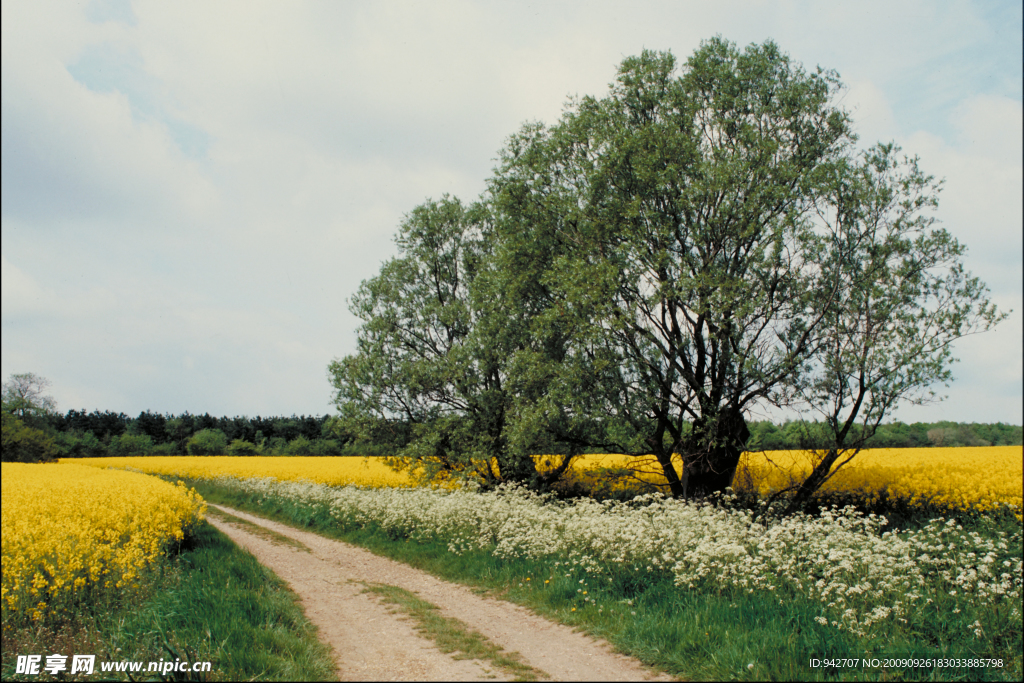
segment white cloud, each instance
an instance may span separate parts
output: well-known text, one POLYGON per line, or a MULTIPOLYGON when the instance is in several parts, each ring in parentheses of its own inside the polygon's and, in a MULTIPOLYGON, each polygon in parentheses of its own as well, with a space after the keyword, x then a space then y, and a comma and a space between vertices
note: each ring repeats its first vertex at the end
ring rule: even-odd
MULTIPOLYGON (((424 200, 447 192, 471 201, 481 192, 502 142, 526 120, 557 120, 568 94, 603 94, 621 59, 644 48, 669 49, 683 62, 701 40, 719 33, 741 45, 771 38, 805 66, 836 67, 851 86, 846 96, 865 143, 896 138, 930 172, 948 178, 940 217, 970 249, 970 268, 988 278, 999 301, 1013 302, 1020 289, 1020 94, 980 91, 978 84, 1014 82, 985 49, 994 44, 992 23, 972 3, 871 0, 856 5, 800 2, 636 3, 628 10, 613 2, 516 4, 199 2, 137 3, 128 8, 12 0, 3 4, 3 372, 31 370, 52 378, 58 399, 63 386, 77 407, 279 413, 327 410, 326 362, 353 349, 355 323, 343 301, 393 253, 392 236, 403 214, 424 200), (118 54, 131 61, 133 83, 91 77, 118 54), (206 145, 189 145, 188 135, 204 138, 206 145)), ((994 359, 1020 356, 1020 342, 1000 329, 999 337, 978 337, 994 359)), ((992 378, 993 368, 965 364, 957 372, 969 383, 992 378)))
POLYGON ((127 97, 120 93, 94 93, 72 79, 65 69, 49 60, 25 72, 4 70, 3 111, 4 158, 3 180, 5 216, 46 220, 102 218, 113 223, 126 220, 138 224, 158 222, 170 213, 193 218, 216 203, 216 193, 195 162, 186 158, 173 142, 166 127, 159 122, 134 120, 127 97))
MULTIPOLYGON (((951 116, 958 133, 956 140, 944 140, 932 134, 916 132, 903 141, 904 151, 920 155, 925 171, 945 180, 941 201, 941 217, 945 226, 969 248, 969 260, 975 271, 1004 278, 1014 276, 1019 284, 1024 213, 1024 168, 1022 164, 1022 103, 986 96, 967 99, 955 109, 951 116)), ((1002 282, 1000 289, 1011 283, 1002 282)))
POLYGON ((1002 166, 1021 167, 1024 131, 1024 109, 1021 102, 1007 97, 988 95, 977 95, 964 101, 952 112, 951 119, 959 132, 958 145, 972 149, 977 154, 993 160, 1002 166))
POLYGON ((944 226, 968 249, 964 263, 971 272, 987 283, 992 292, 992 301, 1004 312, 1015 312, 993 331, 965 338, 955 345, 954 352, 961 362, 952 367, 957 380, 945 391, 952 399, 936 407, 906 408, 898 412, 902 416, 940 415, 949 420, 1018 422, 1023 411, 1021 358, 1024 341, 1022 330, 1022 227, 1024 220, 1024 174, 1021 139, 1022 113, 1021 102, 987 95, 967 97, 949 113, 956 137, 947 139, 919 131, 900 141, 906 152, 920 155, 923 170, 945 180, 938 215, 944 226))
POLYGON ((866 149, 877 142, 888 142, 898 129, 895 117, 890 104, 883 90, 870 81, 862 80, 851 83, 848 90, 842 98, 842 105, 851 113, 854 129, 859 136, 859 144, 866 149))
POLYGON ((4 318, 31 315, 50 306, 49 297, 32 278, 19 268, 10 263, 5 254, 0 256, 0 299, 4 318))

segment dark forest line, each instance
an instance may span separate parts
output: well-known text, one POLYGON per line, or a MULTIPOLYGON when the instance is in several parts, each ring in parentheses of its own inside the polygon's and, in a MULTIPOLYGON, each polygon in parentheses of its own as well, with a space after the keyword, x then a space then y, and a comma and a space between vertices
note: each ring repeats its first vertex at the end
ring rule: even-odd
MULTIPOLYGON (((255 455, 383 455, 394 452, 396 443, 367 441, 348 431, 340 420, 330 415, 273 416, 267 417, 193 415, 187 412, 178 415, 142 412, 137 417, 106 411, 70 410, 63 414, 49 414, 46 421, 59 457, 96 457, 122 455, 189 455, 212 454, 255 455)), ((908 448, 1019 445, 1024 441, 1024 427, 1002 423, 986 424, 944 422, 930 423, 892 423, 881 425, 864 446, 868 448, 908 448)), ((751 437, 747 445, 749 450, 783 450, 821 447, 826 440, 819 423, 793 421, 781 424, 759 421, 749 423, 751 437)), ((398 434, 406 431, 407 425, 396 425, 398 434)))

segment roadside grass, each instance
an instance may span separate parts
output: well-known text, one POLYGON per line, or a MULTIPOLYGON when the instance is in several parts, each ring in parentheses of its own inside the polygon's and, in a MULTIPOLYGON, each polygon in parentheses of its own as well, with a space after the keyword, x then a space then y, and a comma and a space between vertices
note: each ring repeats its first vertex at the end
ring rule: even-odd
MULTIPOLYGON (((100 672, 101 661, 212 661, 211 672, 199 674, 170 673, 168 680, 335 680, 337 672, 329 648, 318 641, 315 627, 306 620, 294 594, 284 582, 204 521, 173 557, 166 558, 147 577, 140 590, 122 600, 94 605, 90 612, 80 613, 63 623, 41 626, 4 614, 2 680, 133 680, 127 672, 100 672), (67 655, 78 654, 96 654, 96 666, 93 675, 61 673, 58 678, 45 673, 31 675, 15 674, 17 655, 37 654, 45 656, 56 653, 67 655)), ((146 679, 145 665, 133 679, 146 679)))
MULTIPOLYGON (((958 615, 947 605, 936 604, 934 614, 915 620, 889 635, 882 644, 818 623, 823 607, 800 594, 782 589, 771 593, 731 589, 712 593, 675 587, 670 576, 644 572, 634 579, 605 584, 566 564, 543 560, 494 558, 488 551, 472 551, 456 556, 441 542, 420 543, 390 536, 372 527, 341 530, 323 507, 279 497, 252 494, 219 486, 208 480, 189 481, 208 501, 241 509, 366 548, 375 553, 418 567, 442 578, 466 584, 533 609, 537 613, 604 638, 622 652, 673 675, 694 680, 1017 680, 1021 677, 1021 628, 1009 612, 996 614, 968 604, 958 615), (861 665, 863 658, 998 658, 1003 667, 980 668, 906 667, 887 668, 861 665), (983 610, 989 624, 995 617, 1000 632, 979 636, 969 627, 983 610), (810 660, 858 660, 854 668, 811 666, 810 660)), ((968 522, 983 533, 1019 532, 1019 523, 1007 517, 990 522, 968 522)))
POLYGON ((474 659, 486 662, 512 676, 518 681, 536 681, 540 677, 548 677, 544 673, 524 663, 518 652, 508 652, 459 620, 441 615, 437 606, 400 587, 383 584, 366 584, 365 592, 377 594, 384 603, 392 606, 411 617, 415 623, 415 629, 423 636, 433 640, 442 652, 453 655, 454 659, 474 659))
POLYGON ((274 544, 288 546, 301 551, 311 553, 310 549, 301 542, 250 521, 228 513, 214 507, 210 507, 207 512, 208 516, 213 516, 220 520, 242 528, 247 532, 262 538, 274 544))

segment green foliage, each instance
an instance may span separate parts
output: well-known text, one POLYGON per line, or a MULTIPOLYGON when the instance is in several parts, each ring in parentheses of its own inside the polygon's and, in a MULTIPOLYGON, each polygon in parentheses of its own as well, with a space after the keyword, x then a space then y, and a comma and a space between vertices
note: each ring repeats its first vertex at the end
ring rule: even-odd
POLYGON ((306 438, 306 437, 299 435, 286 445, 285 452, 288 455, 301 455, 305 456, 313 454, 313 442, 306 438))
POLYGON ((58 455, 59 450, 53 439, 42 430, 27 426, 23 421, 4 409, 0 415, 2 415, 2 441, 0 445, 3 461, 16 462, 47 462, 52 460, 58 455))
MULTIPOLYGON (((930 572, 929 593, 940 596, 936 603, 872 638, 822 622, 823 604, 787 587, 716 589, 703 583, 689 590, 675 585, 668 573, 637 566, 618 573, 594 572, 561 556, 496 558, 491 548, 452 554, 447 538, 423 540, 415 530, 407 536, 388 533, 363 519, 348 527, 330 514, 331 506, 241 487, 226 488, 207 481, 194 483, 206 498, 368 548, 374 552, 423 569, 443 578, 494 591, 541 614, 611 641, 618 649, 687 680, 878 680, 879 668, 808 668, 810 658, 916 657, 933 658, 991 657, 1004 660, 1001 668, 957 669, 933 666, 922 669, 890 669, 886 675, 901 680, 1019 680, 1022 671, 1019 604, 980 605, 962 596, 949 596, 941 571, 930 572)), ((1000 545, 1007 557, 1020 557, 1020 523, 1011 516, 964 525, 963 534, 1000 545)), ((857 604, 866 598, 859 590, 846 593, 844 603, 857 604)), ((827 565, 821 569, 827 578, 833 571, 827 565)), ((927 519, 917 519, 918 526, 927 526, 927 519)), ((886 542, 898 543, 898 533, 886 542)))
POLYGON ((332 362, 329 369, 343 421, 337 427, 356 435, 356 441, 391 444, 396 462, 422 465, 428 478, 438 475, 470 475, 490 486, 504 480, 529 481, 539 478, 529 451, 509 446, 508 418, 513 398, 506 386, 508 360, 523 330, 509 321, 502 327, 488 311, 486 275, 482 269, 491 241, 482 207, 465 207, 457 200, 445 198, 416 207, 403 222, 396 240, 401 255, 385 264, 378 276, 364 282, 349 304, 352 312, 362 320, 357 353, 332 362))
MULTIPOLYGON (((1001 424, 952 423, 948 422, 907 424, 900 422, 880 424, 866 438, 860 424, 851 428, 851 439, 863 443, 863 448, 912 448, 1021 445, 1024 441, 1024 429, 1020 426, 1001 424)), ((833 442, 831 432, 827 424, 802 421, 793 421, 777 426, 769 422, 749 422, 751 436, 747 446, 749 450, 762 450, 821 449, 828 448, 833 442)))
POLYGON ((227 447, 225 452, 229 455, 237 456, 252 455, 256 455, 258 451, 256 445, 250 442, 239 439, 234 439, 227 447))
POLYGON ((59 456, 61 448, 54 440, 47 419, 57 406, 54 399, 44 393, 50 385, 49 381, 32 373, 12 374, 2 387, 2 456, 3 461, 28 462, 47 462, 59 456))
POLYGON ((968 447, 987 446, 992 445, 990 442, 976 435, 971 429, 959 426, 953 427, 939 427, 929 430, 927 433, 928 440, 936 447, 968 447))
POLYGON ((70 623, 52 628, 5 623, 3 631, 3 680, 32 680, 40 677, 16 675, 14 653, 53 652, 95 653, 98 661, 152 661, 182 659, 189 662, 212 661, 212 668, 199 680, 334 680, 336 674, 329 649, 317 640, 315 629, 304 617, 294 595, 279 578, 205 522, 174 557, 163 560, 159 569, 148 573, 139 591, 117 591, 115 601, 96 604, 92 613, 78 612, 70 623))
POLYGON ((107 449, 101 441, 91 432, 80 433, 72 432, 57 432, 54 438, 58 458, 100 457, 107 454, 107 449))
POLYGON ((39 427, 40 418, 44 418, 56 409, 56 403, 53 397, 43 394, 50 386, 50 381, 33 373, 24 373, 20 374, 12 374, 9 380, 2 385, 2 411, 11 413, 31 426, 39 427))
POLYGON ((156 414, 146 410, 134 419, 122 413, 70 410, 65 414, 48 413, 38 419, 38 427, 54 437, 59 457, 97 457, 130 453, 139 454, 178 455, 188 453, 188 440, 204 429, 215 429, 224 433, 227 439, 226 453, 244 455, 258 454, 275 455, 300 452, 311 455, 391 455, 395 453, 394 440, 387 437, 388 430, 408 431, 408 425, 400 422, 367 431, 365 439, 358 439, 356 434, 348 430, 343 419, 330 416, 299 416, 267 418, 193 416, 187 412, 177 416, 156 414), (148 437, 151 441, 146 445, 134 437, 148 437), (124 435, 133 437, 124 442, 124 435), (124 444, 133 444, 127 451, 124 444))
POLYGON ((930 386, 950 380, 951 342, 989 328, 1003 318, 988 301, 986 286, 963 270, 963 247, 927 214, 937 206, 938 184, 892 144, 880 144, 859 155, 848 115, 837 103, 843 87, 834 71, 803 69, 770 41, 741 49, 716 37, 703 43, 680 69, 672 54, 647 51, 623 61, 607 95, 571 100, 556 125, 528 124, 508 140, 483 198, 469 207, 449 197, 417 207, 403 222, 397 240, 401 254, 360 287, 349 306, 362 321, 356 354, 334 361, 329 368, 345 428, 363 442, 384 432, 403 461, 429 464, 428 473, 470 472, 488 485, 509 479, 546 487, 527 455, 537 453, 575 455, 589 448, 656 456, 675 496, 702 496, 725 489, 752 434, 746 419, 754 407, 782 407, 816 417, 758 435, 762 442, 820 443, 831 452, 803 484, 793 500, 806 499, 849 454, 868 443, 885 417, 900 403, 931 400, 930 386), (673 452, 684 456, 681 470, 673 464, 673 452))
POLYGON ((174 442, 167 442, 154 445, 151 454, 154 455, 166 456, 173 455, 181 455, 181 452, 178 447, 178 444, 174 442))
POLYGON ((153 453, 154 445, 151 437, 147 435, 126 433, 112 438, 108 447, 108 454, 116 456, 126 456, 149 455, 153 453))
POLYGON ((214 429, 205 429, 198 432, 188 439, 187 444, 187 452, 191 455, 223 455, 227 450, 227 437, 222 431, 214 429))
MULTIPOLYGON (((541 308, 531 328, 538 342, 523 360, 525 373, 546 376, 547 395, 557 395, 566 414, 602 419, 603 438, 615 452, 656 454, 676 495, 704 494, 727 485, 747 436, 743 414, 751 402, 767 399, 813 349, 811 292, 824 283, 815 280, 812 229, 807 219, 852 139, 847 115, 831 103, 839 82, 833 72, 806 73, 770 42, 740 51, 724 39, 706 41, 679 72, 673 55, 648 51, 624 61, 606 97, 575 100, 555 127, 527 126, 507 144, 491 185, 504 270, 524 261, 530 269, 519 277, 543 284, 543 289, 518 287, 511 305, 541 308), (671 462, 672 452, 684 454, 686 467, 677 472, 671 462)), ((533 432, 549 431, 551 410, 532 414, 533 432)))
POLYGON ((337 456, 342 454, 343 448, 337 440, 324 438, 314 441, 311 445, 311 454, 319 456, 337 456))

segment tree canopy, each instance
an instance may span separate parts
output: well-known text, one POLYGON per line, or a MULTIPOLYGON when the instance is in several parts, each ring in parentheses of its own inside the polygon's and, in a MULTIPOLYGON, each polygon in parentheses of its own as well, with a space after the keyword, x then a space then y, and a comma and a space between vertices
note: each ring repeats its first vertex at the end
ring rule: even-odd
POLYGON ((3 410, 16 416, 21 419, 43 416, 56 410, 56 403, 52 396, 45 394, 51 384, 49 380, 33 373, 11 374, 9 381, 3 382, 2 393, 3 410))
POLYGON ((50 396, 45 394, 50 385, 50 381, 33 373, 12 374, 8 381, 3 383, 2 392, 2 441, 0 448, 3 461, 43 462, 53 459, 56 452, 54 441, 41 427, 46 427, 46 419, 56 408, 56 401, 50 396))
POLYGON ((772 406, 819 415, 831 433, 831 445, 795 499, 806 497, 847 459, 899 401, 928 401, 930 386, 950 379, 951 342, 999 321, 982 282, 963 271, 963 248, 926 213, 937 205, 938 184, 890 143, 857 152, 850 117, 836 102, 842 86, 836 73, 818 68, 808 73, 770 42, 744 49, 718 38, 707 41, 680 67, 670 53, 647 51, 624 60, 606 96, 571 100, 556 125, 528 124, 508 139, 484 196, 469 207, 449 197, 414 209, 403 224, 398 240, 400 254, 360 288, 350 307, 362 320, 356 353, 330 364, 338 406, 350 424, 377 430, 400 419, 413 426, 394 441, 399 455, 446 470, 474 470, 487 481, 512 480, 544 483, 531 454, 563 455, 551 476, 585 448, 656 456, 675 496, 701 496, 727 488, 748 440, 750 411, 772 406))

